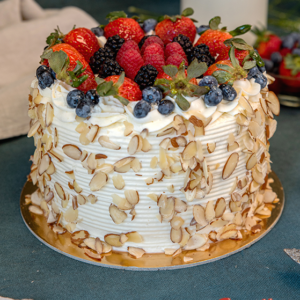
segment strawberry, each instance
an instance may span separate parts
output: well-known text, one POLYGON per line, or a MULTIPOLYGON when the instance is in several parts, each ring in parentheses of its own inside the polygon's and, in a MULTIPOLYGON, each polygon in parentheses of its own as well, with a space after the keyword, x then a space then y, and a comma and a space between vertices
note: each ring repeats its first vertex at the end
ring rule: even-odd
MULTIPOLYGON (((235 56, 239 61, 239 62, 242 67, 243 61, 245 58, 249 53, 249 51, 247 50, 241 50, 235 49, 235 56)), ((219 55, 216 59, 216 63, 217 62, 225 60, 228 60, 229 58, 228 50, 226 53, 225 50, 223 53, 219 55)), ((229 48, 227 48, 228 49, 229 51, 229 48)))
POLYGON ((90 29, 84 28, 76 28, 72 30, 64 37, 64 42, 74 47, 78 52, 82 54, 86 61, 89 62, 94 53, 99 50, 99 46, 98 41, 95 35, 90 29))
POLYGON ((174 65, 179 68, 180 65, 183 61, 187 67, 188 66, 188 62, 187 62, 186 58, 185 58, 182 56, 178 54, 173 54, 169 56, 166 61, 166 65, 174 65))
POLYGON ((216 63, 210 66, 204 74, 204 76, 212 76, 215 71, 218 71, 222 69, 218 68, 217 64, 220 65, 226 65, 230 67, 232 67, 232 64, 230 60, 229 59, 227 60, 219 61, 216 63))
POLYGON ((155 43, 153 43, 149 45, 145 48, 143 55, 143 58, 150 56, 154 54, 157 54, 161 56, 164 56, 164 51, 159 44, 155 43))
POLYGON ((163 20, 157 24, 155 30, 156 34, 160 37, 165 44, 172 42, 174 38, 180 34, 187 36, 192 41, 194 41, 196 34, 196 27, 193 22, 188 16, 192 15, 194 11, 190 8, 188 8, 183 11, 181 15, 177 15, 172 17, 166 15, 163 20))
POLYGON ((277 52, 280 50, 282 42, 280 38, 276 35, 265 29, 266 28, 260 29, 256 27, 252 30, 253 33, 257 35, 257 39, 254 45, 261 57, 266 59, 270 59, 271 55, 273 52, 277 52))
POLYGON ((75 48, 70 45, 62 43, 63 44, 57 44, 51 47, 46 49, 42 56, 41 56, 44 60, 43 64, 49 64, 56 74, 57 79, 59 79, 74 87, 85 92, 91 89, 95 89, 97 86, 94 75, 89 65, 84 58, 75 48))
POLYGON ((180 44, 176 42, 172 42, 172 43, 167 44, 165 48, 165 56, 167 59, 170 55, 177 54, 183 57, 187 60, 186 55, 183 49, 180 45, 180 44))
POLYGON ((127 18, 127 15, 123 12, 112 12, 106 17, 111 21, 105 26, 104 30, 104 34, 106 38, 108 38, 115 35, 118 35, 126 40, 133 40, 137 43, 141 42, 140 41, 144 36, 144 32, 137 21, 133 19, 129 18, 127 18))
POLYGON ((157 71, 159 72, 163 72, 162 66, 163 67, 165 65, 165 61, 164 56, 157 54, 153 54, 153 55, 145 57, 145 61, 144 65, 148 65, 149 64, 156 68, 157 71))
MULTIPOLYGON (((126 77, 125 77, 123 82, 118 89, 118 95, 119 95, 130 101, 137 101, 142 99, 142 93, 137 83, 136 83, 132 80, 126 77)), ((115 75, 105 78, 105 80, 106 82, 112 81, 114 84, 117 83, 120 77, 120 75, 115 75)))
POLYGON ((300 56, 296 54, 287 54, 284 58, 280 65, 279 70, 279 74, 286 77, 292 77, 288 79, 282 79, 283 82, 287 85, 293 87, 300 87, 300 56))
POLYGON ((137 43, 133 40, 128 40, 123 44, 117 54, 116 59, 119 64, 121 60, 121 59, 126 51, 131 49, 140 52, 140 50, 137 43))
POLYGON ((124 70, 127 77, 133 80, 134 80, 135 77, 140 68, 144 65, 144 61, 140 54, 137 50, 136 50, 131 49, 126 51, 120 60, 119 64, 124 70))
POLYGON ((284 48, 279 51, 283 58, 284 57, 288 54, 293 52, 292 51, 292 50, 287 48, 284 48))

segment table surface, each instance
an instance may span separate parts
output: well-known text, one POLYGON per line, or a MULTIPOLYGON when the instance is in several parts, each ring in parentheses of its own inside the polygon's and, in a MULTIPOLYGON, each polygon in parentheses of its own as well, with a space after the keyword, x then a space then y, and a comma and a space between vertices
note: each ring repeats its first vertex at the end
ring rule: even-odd
POLYGON ((229 297, 233 300, 246 299, 250 300, 267 298, 280 299, 300 299, 300 267, 284 253, 283 248, 300 248, 300 171, 300 110, 282 107, 281 114, 277 117, 278 127, 276 134, 271 140, 271 158, 274 163, 272 167, 281 180, 286 194, 286 203, 283 215, 273 230, 264 238, 249 248, 228 258, 201 266, 173 271, 139 272, 109 269, 82 263, 62 255, 50 249, 37 240, 28 230, 22 220, 19 208, 19 197, 30 167, 29 157, 34 151, 33 140, 23 136, 6 140, 0 142, 0 236, 1 240, 0 255, 0 295, 4 297, 21 298, 31 298, 36 300, 69 299, 192 299, 218 300, 223 297, 229 297))

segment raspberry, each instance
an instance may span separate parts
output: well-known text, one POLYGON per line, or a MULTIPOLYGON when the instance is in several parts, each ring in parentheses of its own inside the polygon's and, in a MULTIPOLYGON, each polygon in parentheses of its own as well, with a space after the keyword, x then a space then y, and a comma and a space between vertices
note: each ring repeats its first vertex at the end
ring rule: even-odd
POLYGON ((144 57, 150 56, 154 54, 158 54, 162 56, 164 56, 164 51, 159 44, 155 43, 154 43, 152 44, 151 44, 146 47, 143 55, 144 59, 146 58, 144 57))
POLYGON ((150 37, 146 39, 142 47, 141 46, 141 50, 142 56, 144 52, 146 48, 146 47, 153 43, 155 43, 159 44, 162 48, 163 50, 164 48, 164 44, 163 42, 159 37, 155 36, 150 36, 150 37))
POLYGON ((123 44, 118 52, 116 59, 119 64, 121 59, 122 58, 124 53, 128 50, 132 49, 138 51, 138 52, 140 51, 137 43, 133 40, 129 40, 127 41, 123 44))
POLYGON ((172 55, 167 58, 166 65, 175 65, 173 66, 179 67, 182 62, 184 62, 186 66, 188 66, 188 62, 187 62, 186 58, 183 57, 178 54, 174 54, 172 55))
POLYGON ((183 49, 180 45, 180 44, 176 42, 172 42, 172 43, 167 44, 165 48, 165 57, 167 58, 172 55, 174 54, 178 54, 183 57, 184 57, 185 59, 186 55, 183 49))
POLYGON ((158 72, 163 72, 163 68, 162 68, 165 64, 165 62, 164 57, 158 54, 153 54, 153 55, 145 57, 145 65, 150 64, 155 67, 158 72))
POLYGON ((139 70, 144 64, 144 62, 140 54, 137 50, 130 49, 125 52, 120 60, 119 64, 125 71, 126 77, 130 78, 130 79, 134 80, 135 77, 139 70))

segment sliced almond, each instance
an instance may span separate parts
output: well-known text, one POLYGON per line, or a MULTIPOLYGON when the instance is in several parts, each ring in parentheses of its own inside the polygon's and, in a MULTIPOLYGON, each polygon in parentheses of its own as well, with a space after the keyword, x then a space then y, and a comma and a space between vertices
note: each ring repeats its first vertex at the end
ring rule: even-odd
POLYGON ((249 189, 250 193, 253 193, 259 189, 261 185, 254 180, 252 180, 251 184, 250 182, 249 189))
POLYGON ((157 167, 158 159, 155 155, 154 158, 153 156, 150 162, 150 168, 155 169, 157 167))
POLYGON ((193 215, 196 222, 203 227, 207 225, 208 223, 205 217, 205 209, 200 205, 194 205, 193 208, 193 215))
POLYGON ((73 180, 73 185, 74 189, 77 193, 81 193, 83 190, 79 185, 76 180, 73 180))
POLYGON ((199 234, 195 233, 192 237, 191 236, 184 248, 184 250, 191 250, 199 248, 203 246, 207 241, 207 237, 203 234, 199 234))
POLYGON ((149 152, 152 148, 152 146, 146 138, 143 138, 142 147, 141 151, 142 150, 144 152, 149 152))
POLYGON ((128 247, 128 253, 132 255, 136 258, 137 258, 137 259, 142 257, 145 253, 145 251, 143 249, 139 248, 132 247, 128 247))
POLYGON ((77 243, 83 241, 89 237, 89 233, 88 232, 84 230, 79 230, 81 231, 76 231, 71 234, 71 240, 73 243, 77 243))
POLYGON ((236 212, 241 211, 240 203, 232 200, 231 199, 229 203, 229 207, 231 211, 232 212, 236 212))
POLYGON ((71 205, 66 211, 64 214, 64 219, 68 222, 73 222, 77 220, 78 218, 78 209, 75 209, 75 211, 71 205))
POLYGON ((241 191, 247 184, 247 177, 246 176, 244 177, 240 180, 238 181, 237 186, 241 191))
POLYGON ((132 206, 135 206, 139 201, 139 193, 135 190, 125 190, 125 192, 124 193, 127 200, 132 206))
POLYGON ((133 124, 129 123, 131 122, 125 121, 123 123, 125 127, 124 132, 124 136, 128 136, 132 133, 134 128, 133 124))
POLYGON ((105 135, 101 136, 100 136, 98 140, 99 143, 102 147, 110 149, 117 150, 121 149, 121 147, 110 140, 108 136, 103 136, 105 135))
POLYGON ((108 175, 100 171, 94 175, 89 184, 91 192, 92 191, 98 191, 104 186, 105 186, 108 180, 108 175))
POLYGON ((174 193, 174 185, 169 185, 167 188, 170 193, 174 193))
MULTIPOLYGON (((127 219, 127 214, 125 212, 121 210, 116 206, 112 204, 111 204, 109 208, 109 212, 112 219, 115 224, 120 224, 125 221, 126 217, 127 219)), ((105 241, 107 242, 106 239, 105 241)))
POLYGON ((248 132, 247 131, 243 138, 243 141, 246 148, 250 151, 252 151, 254 147, 255 143, 248 132))
POLYGON ((180 229, 183 224, 184 224, 184 220, 179 216, 175 215, 170 222, 171 227, 176 230, 180 229))
POLYGON ((56 182, 54 184, 55 191, 56 189, 57 195, 61 198, 59 199, 66 200, 66 195, 64 190, 60 184, 56 182))
POLYGON ((163 194, 158 201, 158 206, 160 207, 159 211, 161 215, 164 220, 169 221, 173 218, 175 211, 175 202, 173 197, 169 197, 165 200, 163 205, 161 205, 161 201, 163 194))
POLYGON ((75 175, 73 170, 69 171, 65 171, 65 172, 70 179, 74 180, 75 179, 75 175))
POLYGON ((140 145, 139 146, 140 140, 138 135, 134 135, 131 139, 128 146, 127 150, 130 155, 132 155, 136 153, 140 145))
POLYGON ((113 201, 114 205, 115 203, 119 209, 123 210, 127 210, 132 209, 133 206, 131 204, 126 198, 123 198, 116 194, 112 194, 113 201))
POLYGON ((91 125, 89 129, 89 131, 86 135, 86 137, 89 141, 93 143, 95 141, 98 134, 100 130, 100 127, 97 125, 91 125))
POLYGON ((90 128, 88 127, 86 127, 80 135, 79 138, 79 142, 83 145, 89 145, 91 141, 87 138, 88 133, 89 135, 90 128))
POLYGON ((37 120, 31 127, 28 132, 27 137, 31 137, 35 135, 36 134, 38 130, 41 125, 40 121, 37 120))
POLYGON ((40 176, 45 173, 48 169, 50 165, 51 161, 51 159, 48 154, 44 154, 42 158, 38 167, 38 172, 40 176))
POLYGON ((157 134, 157 137, 161 137, 162 136, 175 134, 176 132, 175 128, 171 127, 157 134))
POLYGON ((224 198, 219 198, 216 202, 214 209, 215 211, 215 217, 218 218, 222 217, 222 216, 224 213, 226 209, 226 202, 224 198))
POLYGON ((210 225, 211 226, 216 228, 220 228, 228 224, 228 221, 226 221, 220 218, 221 219, 217 219, 211 222, 210 225))
POLYGON ((182 153, 182 158, 185 160, 189 160, 195 156, 197 152, 197 145, 195 141, 191 141, 193 142, 188 143, 184 149, 182 153))
POLYGON ((197 146, 196 158, 201 162, 204 160, 202 145, 200 140, 197 140, 196 144, 197 146))
POLYGON ((185 147, 187 143, 186 138, 183 136, 177 136, 179 137, 175 137, 171 139, 171 142, 172 146, 176 148, 181 147, 185 147))
POLYGON ((237 150, 239 148, 239 144, 235 141, 236 142, 232 142, 234 143, 230 145, 229 143, 227 146, 227 151, 230 152, 237 150))
POLYGON ((111 173, 114 169, 114 166, 110 164, 102 164, 99 166, 97 166, 97 171, 100 171, 107 174, 111 173))
POLYGON ((152 193, 150 194, 148 194, 147 197, 148 197, 152 200, 156 202, 158 201, 158 196, 156 194, 152 193))
POLYGON ((77 196, 73 196, 72 199, 72 206, 73 210, 77 210, 78 207, 77 196))
POLYGON ((253 153, 248 159, 246 163, 246 168, 247 170, 251 170, 257 163, 257 157, 255 153, 253 153))
POLYGON ((261 133, 262 132, 262 128, 258 123, 254 121, 250 121, 249 124, 248 129, 250 133, 254 138, 258 137, 261 133))
POLYGON ((92 194, 91 193, 88 197, 87 195, 87 199, 92 203, 90 204, 95 204, 98 200, 96 196, 92 194))
POLYGON ((249 121, 248 121, 247 117, 242 114, 237 114, 236 121, 237 124, 241 126, 247 126, 249 125, 249 121))
POLYGON ((216 143, 214 142, 212 143, 207 143, 207 149, 209 153, 213 153, 214 152, 216 147, 216 143))
POLYGON ((100 239, 97 237, 95 240, 95 250, 96 250, 98 254, 102 254, 104 252, 103 245, 100 239))
POLYGON ((115 171, 117 170, 115 169, 120 169, 120 168, 125 166, 128 165, 129 165, 130 168, 130 163, 136 158, 134 157, 126 157, 118 161, 114 164, 115 171))
POLYGON ((120 236, 117 234, 108 234, 104 236, 104 239, 107 244, 114 247, 121 247, 123 245, 120 241, 120 236))
POLYGON ((154 183, 154 178, 150 177, 149 177, 145 179, 144 180, 147 185, 150 185, 154 183))
POLYGON ((88 128, 88 125, 82 121, 82 122, 79 123, 75 129, 78 133, 82 133, 83 132, 88 128))
POLYGON ((170 167, 171 172, 176 173, 180 172, 182 170, 182 166, 180 162, 177 162, 172 165, 170 167))
POLYGON ((265 177, 263 173, 259 171, 257 166, 256 164, 256 168, 255 166, 252 170, 252 176, 255 181, 259 184, 261 184, 261 185, 265 183, 265 177))
POLYGON ((87 164, 89 168, 89 169, 94 170, 97 168, 97 162, 95 156, 94 152, 93 154, 92 152, 87 159, 87 164))
POLYGON ((80 160, 82 153, 82 152, 76 145, 68 144, 67 144, 62 147, 63 152, 69 157, 75 160, 80 160))
POLYGON ((205 219, 208 221, 206 222, 211 222, 215 217, 215 213, 213 201, 211 200, 212 201, 208 201, 205 208, 205 219))
POLYGON ((222 240, 235 238, 237 236, 238 232, 236 229, 230 229, 232 230, 228 230, 224 232, 220 235, 220 237, 222 240))
POLYGON ((178 213, 185 212, 187 209, 187 203, 184 201, 178 198, 175 198, 175 207, 174 207, 176 212, 178 213))
POLYGON ((247 99, 244 96, 240 97, 239 102, 239 103, 249 114, 254 115, 254 111, 251 105, 247 99))
POLYGON ((177 229, 171 228, 170 237, 170 238, 173 243, 180 243, 182 239, 182 232, 181 228, 177 229))
POLYGON ((118 174, 116 176, 115 174, 112 178, 113 183, 115 188, 119 190, 122 190, 125 186, 125 182, 122 176, 123 175, 118 174))
POLYGON ((77 200, 78 204, 82 205, 86 204, 87 200, 87 199, 84 195, 78 194, 77 196, 77 200))
POLYGON ((142 167, 141 163, 138 158, 136 158, 133 160, 132 161, 130 165, 133 171, 136 173, 140 171, 142 167))
POLYGON ((49 103, 51 102, 47 102, 46 107, 45 123, 46 127, 48 127, 52 124, 54 116, 54 110, 52 104, 49 103))
POLYGON ((224 180, 230 177, 231 175, 234 171, 238 163, 239 159, 239 154, 236 152, 235 152, 230 155, 225 164, 222 173, 222 177, 224 180))
POLYGON ((34 205, 30 205, 28 208, 30 212, 31 212, 38 215, 42 215, 44 214, 43 210, 39 207, 34 205))
POLYGON ((280 103, 277 96, 276 95, 273 91, 269 91, 268 93, 268 97, 266 103, 268 107, 274 115, 278 116, 280 112, 280 103))
POLYGON ((85 239, 84 238, 83 242, 86 246, 94 250, 96 250, 95 243, 95 238, 90 237, 85 239))
POLYGON ((126 237, 129 239, 126 241, 136 243, 140 243, 144 241, 142 236, 136 231, 132 231, 134 232, 130 232, 126 233, 126 237))

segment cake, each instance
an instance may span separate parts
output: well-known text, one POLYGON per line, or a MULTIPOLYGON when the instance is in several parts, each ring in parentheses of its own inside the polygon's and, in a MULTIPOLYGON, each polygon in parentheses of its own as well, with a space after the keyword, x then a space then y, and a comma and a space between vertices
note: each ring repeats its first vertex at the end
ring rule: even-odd
POLYGON ((211 244, 228 239, 243 239, 243 232, 258 233, 261 229, 261 216, 269 217, 271 212, 266 205, 277 200, 268 183, 270 168, 269 140, 277 129, 274 115, 279 115, 279 103, 276 95, 268 90, 268 86, 274 79, 266 73, 261 59, 255 50, 241 39, 233 37, 250 29, 247 24, 229 32, 218 29, 219 17, 213 18, 208 25, 197 28, 188 16, 192 9, 188 9, 174 19, 166 18, 157 24, 156 20, 148 19, 141 25, 124 15, 109 14, 112 19, 104 28, 75 28, 66 35, 57 30, 49 36, 36 77, 31 84, 28 113, 31 119, 28 137, 33 137, 36 150, 31 157, 32 165, 28 179, 38 188, 27 200, 30 212, 46 216, 48 225, 58 234, 71 233, 72 242, 83 248, 87 255, 94 258, 111 251, 127 251, 138 259, 145 253, 165 253, 169 255, 186 250, 206 251, 211 244), (173 26, 173 31, 167 31, 168 26, 173 26))

